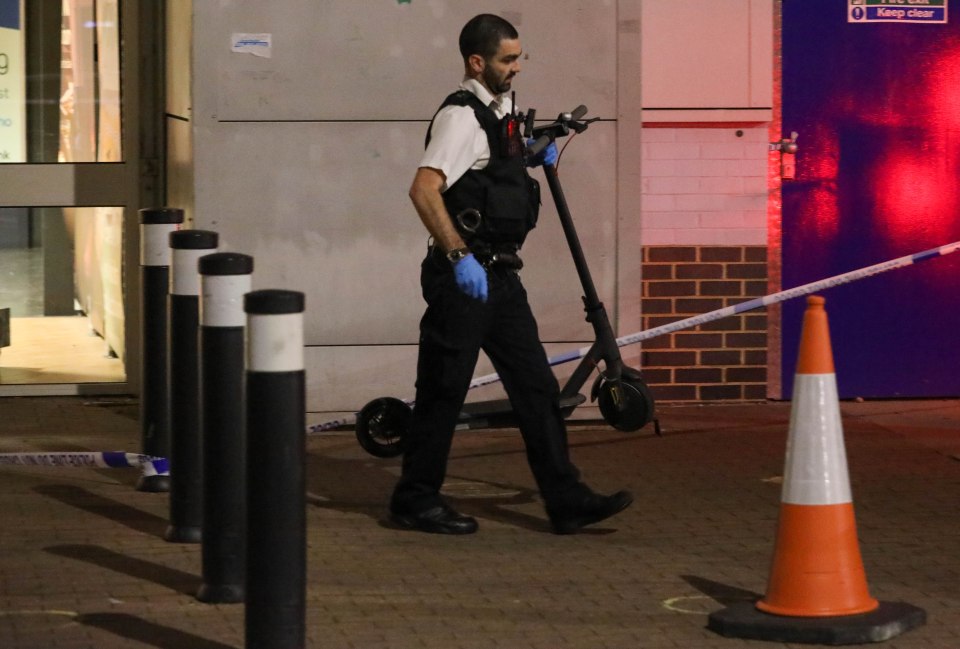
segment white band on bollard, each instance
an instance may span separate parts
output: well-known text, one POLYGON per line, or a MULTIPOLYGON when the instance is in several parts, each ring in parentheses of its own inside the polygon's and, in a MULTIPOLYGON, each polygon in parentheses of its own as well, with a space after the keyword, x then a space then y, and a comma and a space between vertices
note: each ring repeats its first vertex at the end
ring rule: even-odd
POLYGON ((201 305, 200 322, 202 326, 219 327, 244 327, 246 323, 246 315, 243 303, 244 294, 250 292, 252 284, 252 275, 203 275, 201 282, 201 305))
POLYGON ((199 296, 201 288, 201 283, 198 265, 199 258, 217 251, 214 249, 192 249, 174 248, 172 252, 172 265, 170 277, 170 294, 185 296, 199 296))
POLYGON ((180 229, 180 224, 170 223, 140 225, 140 258, 142 266, 170 266, 171 258, 169 244, 169 234, 180 229))
POLYGON ((304 370, 304 356, 303 313, 289 313, 287 314, 248 314, 248 360, 247 367, 250 372, 287 372, 304 370))

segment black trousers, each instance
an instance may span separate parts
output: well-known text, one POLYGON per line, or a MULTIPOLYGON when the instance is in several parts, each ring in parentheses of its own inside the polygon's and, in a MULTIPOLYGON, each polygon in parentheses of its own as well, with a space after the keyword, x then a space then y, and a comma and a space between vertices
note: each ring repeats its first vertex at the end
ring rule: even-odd
POLYGON ((493 267, 488 271, 489 295, 486 304, 463 294, 456 285, 451 264, 440 255, 428 254, 421 267, 421 286, 428 307, 421 321, 415 405, 400 477, 391 502, 392 511, 400 513, 420 512, 442 503, 439 492, 444 481, 453 434, 481 349, 487 354, 502 379, 525 444, 528 462, 547 508, 562 508, 562 502, 580 488, 577 469, 570 463, 565 425, 559 407, 559 386, 548 363, 523 285, 515 271, 493 267))

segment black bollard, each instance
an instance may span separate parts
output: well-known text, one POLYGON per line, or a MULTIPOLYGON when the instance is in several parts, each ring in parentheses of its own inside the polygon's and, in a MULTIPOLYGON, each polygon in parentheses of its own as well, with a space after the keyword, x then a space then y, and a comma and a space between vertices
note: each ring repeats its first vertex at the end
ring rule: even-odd
POLYGON ((278 290, 263 290, 250 293, 245 297, 248 336, 247 359, 248 488, 248 531, 245 633, 247 649, 303 649, 305 641, 306 558, 305 437, 305 377, 303 355, 303 325, 304 295, 298 292, 278 290))
POLYGON ((169 243, 172 253, 169 299, 169 359, 171 444, 170 453, 170 524, 165 533, 166 541, 184 543, 199 543, 201 539, 202 507, 202 443, 200 430, 199 359, 198 345, 200 276, 198 270, 198 258, 216 250, 219 236, 214 232, 199 230, 181 230, 170 234, 169 243))
POLYGON ((201 409, 203 448, 202 584, 196 598, 205 603, 238 603, 244 600, 245 565, 246 495, 246 415, 244 407, 244 340, 246 320, 243 303, 244 295, 250 291, 254 258, 239 253, 221 252, 201 257, 199 261, 201 280, 200 343, 201 409))
MULTIPOLYGON (((167 301, 170 261, 169 234, 179 228, 184 219, 183 209, 161 207, 139 209, 140 225, 141 294, 140 309, 141 333, 141 371, 140 422, 143 454, 157 457, 170 458, 170 405, 168 375, 167 322, 167 301)), ((136 488, 145 492, 168 492, 170 487, 169 473, 139 477, 136 488)))

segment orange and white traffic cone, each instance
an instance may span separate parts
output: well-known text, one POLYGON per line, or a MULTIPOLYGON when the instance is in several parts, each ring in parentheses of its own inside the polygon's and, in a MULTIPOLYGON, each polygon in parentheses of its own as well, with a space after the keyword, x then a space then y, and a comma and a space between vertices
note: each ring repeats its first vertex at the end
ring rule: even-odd
POLYGON ((809 296, 805 310, 794 388, 777 534, 767 593, 755 604, 744 602, 710 615, 707 627, 725 636, 804 643, 847 644, 885 640, 925 622, 925 611, 909 604, 880 602, 870 596, 859 548, 848 473, 838 395, 827 316, 822 296, 809 296))
POLYGON ((808 617, 858 614, 876 609, 880 605, 869 593, 859 547, 847 466, 834 365, 826 311, 823 297, 811 296, 807 301, 795 378, 778 529, 772 566, 766 596, 756 604, 760 610, 771 614, 808 617))

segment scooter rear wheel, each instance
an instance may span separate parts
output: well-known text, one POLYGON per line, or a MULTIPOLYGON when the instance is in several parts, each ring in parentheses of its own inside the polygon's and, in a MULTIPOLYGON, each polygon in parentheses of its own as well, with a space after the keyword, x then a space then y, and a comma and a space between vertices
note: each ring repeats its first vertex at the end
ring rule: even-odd
POLYGON ((405 436, 408 431, 412 410, 407 404, 397 398, 383 397, 374 400, 365 405, 358 414, 356 425, 356 437, 362 448, 375 457, 384 458, 396 457, 403 453, 405 445, 405 436))
POLYGON ((640 378, 624 377, 618 380, 605 381, 599 386, 598 403, 600 411, 605 421, 616 429, 625 432, 635 432, 654 419, 654 401, 647 385, 640 378))

